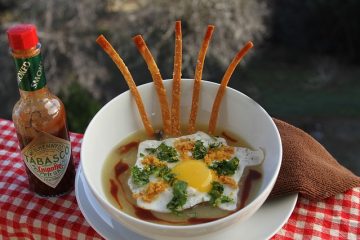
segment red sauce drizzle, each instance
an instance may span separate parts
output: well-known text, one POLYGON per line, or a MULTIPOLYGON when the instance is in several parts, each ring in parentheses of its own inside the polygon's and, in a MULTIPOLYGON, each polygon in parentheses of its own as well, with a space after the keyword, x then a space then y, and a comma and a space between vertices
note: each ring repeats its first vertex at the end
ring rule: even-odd
POLYGON ((125 145, 119 147, 118 149, 120 154, 123 154, 128 152, 133 148, 137 148, 139 144, 139 141, 133 141, 125 145))
POLYGON ((123 163, 121 160, 115 165, 114 169, 116 178, 117 180, 119 176, 129 169, 129 165, 127 163, 123 163))
POLYGON ((143 220, 152 220, 164 222, 164 220, 157 217, 149 210, 143 209, 137 206, 133 205, 132 205, 135 211, 135 215, 139 218, 143 220))
POLYGON ((125 198, 126 202, 128 202, 128 204, 133 206, 133 207, 137 205, 134 205, 132 201, 130 200, 125 192, 125 190, 121 182, 121 181, 118 180, 118 182, 120 186, 122 192, 125 198))
MULTIPOLYGON (((129 169, 129 165, 120 161, 115 165, 114 169, 117 182, 119 182, 121 188, 123 187, 118 179, 119 176, 129 169)), ((110 190, 111 194, 116 201, 120 208, 121 209, 123 209, 123 207, 118 197, 118 193, 119 191, 117 183, 112 179, 110 179, 110 190)))
POLYGON ((122 209, 123 209, 122 205, 119 200, 118 197, 118 187, 114 180, 112 179, 110 179, 110 183, 111 185, 110 190, 111 194, 114 198, 118 204, 121 210, 122 209))
POLYGON ((240 209, 244 207, 247 200, 248 200, 250 193, 252 182, 257 180, 261 178, 261 173, 255 170, 250 169, 248 174, 245 180, 242 193, 241 200, 239 208, 240 209))
POLYGON ((223 130, 222 135, 225 139, 235 143, 237 142, 237 140, 230 136, 224 131, 223 130))

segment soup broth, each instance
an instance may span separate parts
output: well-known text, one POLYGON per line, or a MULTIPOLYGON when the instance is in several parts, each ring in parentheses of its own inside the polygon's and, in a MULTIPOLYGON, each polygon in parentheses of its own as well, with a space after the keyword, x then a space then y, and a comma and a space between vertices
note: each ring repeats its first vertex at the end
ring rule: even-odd
MULTIPOLYGON (((161 213, 143 209, 137 206, 136 201, 132 196, 132 193, 128 185, 128 180, 131 174, 131 167, 136 163, 137 150, 139 143, 149 139, 144 130, 142 130, 132 134, 122 141, 111 151, 106 160, 102 171, 103 187, 107 198, 114 206, 127 214, 137 218, 155 223, 177 225, 187 225, 203 223, 213 221, 231 214, 240 209, 253 200, 261 184, 262 178, 262 164, 257 166, 246 168, 240 180, 239 198, 237 204, 237 209, 234 211, 227 211, 214 207, 207 203, 202 203, 176 214, 172 213, 161 213)), ((233 134, 230 131, 222 130, 217 132, 217 135, 226 139, 228 145, 241 147, 252 148, 249 144, 240 137, 233 134)), ((197 129, 202 131, 207 128, 201 127, 197 129)))

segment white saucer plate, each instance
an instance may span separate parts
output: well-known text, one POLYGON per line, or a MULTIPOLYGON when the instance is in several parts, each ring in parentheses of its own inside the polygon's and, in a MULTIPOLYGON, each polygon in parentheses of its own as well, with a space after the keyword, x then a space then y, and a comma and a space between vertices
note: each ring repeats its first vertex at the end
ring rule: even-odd
MULTIPOLYGON (((223 231, 199 237, 189 238, 187 240, 216 240, 220 239, 233 240, 241 239, 254 240, 267 239, 277 233, 286 222, 292 213, 297 201, 298 196, 297 194, 294 194, 271 200, 267 200, 255 214, 245 221, 227 228, 223 231)), ((102 208, 93 195, 86 182, 82 172, 81 167, 79 167, 76 178, 75 187, 76 198, 81 211, 87 221, 100 235, 106 239, 135 240, 148 240, 152 238, 146 238, 126 228, 116 221, 112 219, 110 215, 102 208)), ((173 239, 177 239, 175 235, 173 239)))

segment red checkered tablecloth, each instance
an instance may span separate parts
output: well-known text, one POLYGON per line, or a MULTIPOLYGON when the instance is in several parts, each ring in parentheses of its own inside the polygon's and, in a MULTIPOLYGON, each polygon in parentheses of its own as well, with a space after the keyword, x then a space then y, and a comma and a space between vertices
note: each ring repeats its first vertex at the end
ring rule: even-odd
MULTIPOLYGON (((28 190, 27 176, 22 162, 13 124, 11 121, 0 119, 0 239, 101 239, 100 235, 91 228, 84 218, 77 204, 74 191, 65 196, 46 199, 37 197, 28 190)), ((312 202, 306 199, 299 197, 296 207, 289 220, 272 239, 360 239, 360 188, 354 188, 343 194, 339 194, 320 202, 312 202)), ((71 133, 72 149, 76 167, 80 159, 80 150, 82 138, 81 134, 71 133)))

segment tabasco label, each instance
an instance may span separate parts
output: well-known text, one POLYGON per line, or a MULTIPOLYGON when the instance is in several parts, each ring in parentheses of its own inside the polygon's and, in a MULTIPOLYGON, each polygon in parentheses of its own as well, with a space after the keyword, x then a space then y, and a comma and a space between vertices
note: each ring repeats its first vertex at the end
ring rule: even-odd
POLYGON ((29 143, 22 151, 23 158, 26 165, 33 174, 44 183, 53 188, 55 188, 61 180, 65 173, 69 163, 71 155, 71 146, 70 141, 65 140, 54 136, 44 132, 40 132, 40 134, 29 143))

